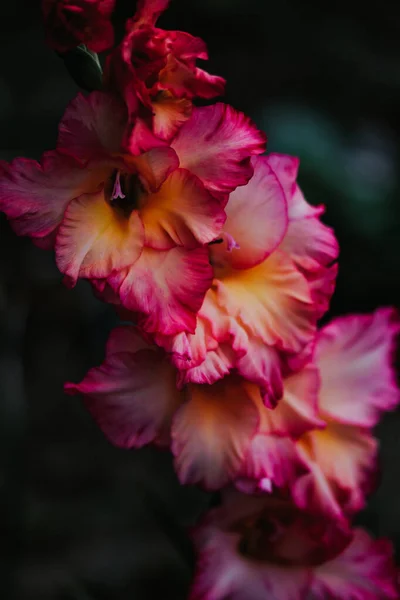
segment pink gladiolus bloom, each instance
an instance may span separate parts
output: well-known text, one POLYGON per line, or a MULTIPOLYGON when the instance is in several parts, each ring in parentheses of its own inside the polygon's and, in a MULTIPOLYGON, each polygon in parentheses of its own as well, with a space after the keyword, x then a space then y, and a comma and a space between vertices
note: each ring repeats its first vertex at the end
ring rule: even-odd
MULTIPOLYGON (((158 335, 155 340, 166 349, 181 372, 182 382, 211 383, 235 367, 244 376, 258 381, 264 391, 266 402, 272 402, 282 394, 281 359, 298 367, 299 358, 314 339, 317 319, 326 311, 334 286, 338 248, 333 232, 318 219, 324 209, 310 206, 305 200, 296 182, 298 160, 289 156, 272 155, 252 158, 254 175, 246 186, 239 187, 230 195, 226 210, 227 218, 221 239, 222 243, 210 246, 210 259, 214 269, 213 285, 207 293, 199 314, 195 333, 168 337, 158 335)), ((180 136, 184 134, 185 125, 172 145, 180 153, 180 136)))
MULTIPOLYGON (((257 385, 233 373, 211 385, 189 383, 182 388, 177 388, 177 371, 163 350, 144 341, 135 326, 119 327, 112 333, 107 345, 105 362, 99 367, 91 369, 80 384, 66 384, 67 392, 82 394, 87 407, 109 440, 116 445, 127 448, 152 443, 170 445, 175 458, 175 467, 182 483, 198 483, 209 489, 217 489, 240 476, 245 466, 247 454, 252 440, 262 425, 260 406, 266 412, 275 413, 262 405, 260 390, 257 385)), ((313 381, 305 383, 299 391, 298 403, 306 405, 305 397, 313 393, 313 381)), ((297 475, 305 470, 300 460, 295 460, 291 468, 297 475)), ((289 413, 280 424, 285 430, 290 420, 289 413)), ((315 421, 308 422, 305 414, 305 430, 313 426, 315 421)))
POLYGON ((60 124, 58 150, 45 155, 40 165, 33 160, 17 159, 10 165, 2 163, 0 181, 0 209, 6 213, 18 234, 31 236, 41 246, 54 246, 58 266, 71 286, 81 277, 97 281, 113 289, 125 307, 148 316, 143 323, 144 329, 170 335, 182 331, 194 331, 196 314, 212 281, 212 273, 206 245, 218 237, 225 221, 224 205, 227 194, 238 185, 244 184, 251 176, 250 156, 265 150, 265 138, 244 115, 222 104, 197 110, 175 141, 176 149, 166 145, 155 147, 136 156, 124 152, 121 145, 127 122, 126 108, 113 95, 95 91, 86 98, 80 95, 69 106, 60 124), (196 139, 198 123, 203 125, 203 138, 196 139))
POLYGON ((395 313, 389 309, 380 309, 370 315, 352 315, 337 319, 322 329, 317 338, 314 361, 320 375, 321 386, 318 395, 319 415, 327 426, 317 431, 309 431, 299 438, 297 448, 311 471, 298 480, 293 489, 294 499, 300 507, 305 507, 340 518, 343 513, 353 513, 364 507, 366 494, 373 488, 376 469, 377 441, 373 436, 371 430, 377 423, 381 414, 398 407, 400 396, 392 363, 396 338, 399 331, 399 324, 395 313))
MULTIPOLYGON (((190 117, 192 110, 192 101, 193 97, 210 98, 223 94, 225 82, 221 77, 213 76, 196 66, 197 59, 208 59, 206 44, 202 40, 180 31, 168 31, 155 27, 156 19, 168 6, 168 0, 140 0, 136 14, 127 24, 127 31, 124 39, 109 58, 106 67, 106 80, 111 88, 122 94, 131 115, 140 116, 155 136, 163 140, 171 140, 183 123, 190 117)), ((138 132, 136 120, 131 142, 136 148, 138 132)))
POLYGON ((114 41, 114 33, 110 18, 114 8, 115 0, 42 0, 42 8, 46 31, 46 38, 49 45, 56 51, 65 52, 74 48, 82 43, 95 52, 101 52, 111 47, 114 41))
POLYGON ((350 530, 343 524, 300 511, 291 505, 271 498, 249 496, 236 494, 225 495, 222 506, 211 511, 201 525, 195 529, 194 540, 198 556, 198 566, 189 600, 264 600, 268 598, 279 600, 326 600, 386 600, 398 598, 396 571, 392 557, 392 546, 388 540, 374 540, 362 529, 350 530))
POLYGON ((266 480, 272 486, 290 489, 294 501, 302 508, 340 519, 363 508, 366 494, 372 489, 376 467, 377 442, 370 431, 383 411, 392 410, 398 405, 400 397, 392 367, 393 344, 399 329, 392 310, 381 309, 370 315, 353 315, 335 320, 318 333, 313 359, 300 371, 284 379, 284 395, 275 410, 271 412, 259 402, 259 429, 250 444, 245 463, 236 485, 243 490, 262 490, 266 480))

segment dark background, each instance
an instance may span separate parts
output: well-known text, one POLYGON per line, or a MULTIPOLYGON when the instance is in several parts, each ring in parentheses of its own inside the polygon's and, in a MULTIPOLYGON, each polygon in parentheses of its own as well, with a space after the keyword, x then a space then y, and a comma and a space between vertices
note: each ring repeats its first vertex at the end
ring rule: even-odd
MULTIPOLYGON (((63 395, 63 382, 80 380, 87 368, 101 361, 105 339, 114 322, 113 310, 95 300, 84 282, 71 291, 63 287, 51 255, 34 248, 28 240, 15 237, 4 218, 0 219, 0 521, 1 556, 0 597, 9 600, 145 600, 160 596, 177 600, 185 598, 192 567, 191 549, 183 529, 209 503, 209 498, 198 490, 178 487, 168 455, 151 450, 121 451, 106 443, 77 398, 63 395)), ((373 12, 353 1, 331 3, 297 0, 175 0, 159 24, 167 28, 186 30, 207 40, 211 57, 208 70, 228 79, 226 101, 250 114, 269 136, 269 150, 295 154, 301 158, 300 182, 309 202, 327 204, 326 222, 334 226, 341 244, 340 272, 330 316, 353 311, 370 311, 381 305, 400 305, 399 270, 400 181, 399 174, 400 124, 400 5, 381 1, 373 12)), ((39 158, 43 151, 54 147, 58 120, 77 90, 59 58, 44 45, 38 2, 17 0, 1 3, 0 154, 6 161, 18 155, 39 158)), ((361 520, 377 534, 391 536, 400 547, 400 414, 390 414, 379 428, 383 473, 380 489, 372 498, 361 520)), ((134 13, 135 2, 118 0, 117 23, 134 13)))

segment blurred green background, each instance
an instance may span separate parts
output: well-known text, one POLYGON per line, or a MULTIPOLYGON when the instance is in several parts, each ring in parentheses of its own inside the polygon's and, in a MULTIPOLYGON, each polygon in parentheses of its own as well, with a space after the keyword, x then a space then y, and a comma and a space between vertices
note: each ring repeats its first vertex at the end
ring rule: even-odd
MULTIPOLYGON (((194 559, 184 529, 209 502, 206 493, 178 486, 168 455, 151 450, 123 451, 109 446, 77 399, 64 396, 62 387, 65 380, 77 381, 89 367, 101 361, 106 336, 116 320, 111 309, 95 300, 84 282, 71 291, 63 287, 51 254, 36 249, 26 239, 17 239, 3 217, 0 221, 0 512, 2 542, 0 598, 23 600, 146 600, 157 597, 185 599, 194 559)), ((400 305, 399 271, 400 181, 399 172, 400 126, 400 4, 382 0, 373 11, 353 0, 331 3, 295 0, 172 0, 171 8, 160 20, 160 26, 188 31, 205 39, 211 52, 208 70, 228 79, 226 101, 249 114, 268 134, 270 151, 293 153, 301 158, 300 182, 309 202, 327 204, 326 222, 334 226, 341 245, 339 280, 329 316, 355 311, 370 311, 380 305, 400 305)), ((54 147, 58 120, 77 90, 60 61, 44 44, 37 0, 16 0, 0 4, 1 45, 0 96, 1 158, 8 160, 18 155, 39 158, 43 151, 54 147)), ((400 414, 390 414, 377 429, 381 442, 382 483, 360 520, 377 534, 391 536, 400 549, 400 414)), ((116 24, 120 31, 124 18, 134 13, 135 1, 117 0, 116 24)))

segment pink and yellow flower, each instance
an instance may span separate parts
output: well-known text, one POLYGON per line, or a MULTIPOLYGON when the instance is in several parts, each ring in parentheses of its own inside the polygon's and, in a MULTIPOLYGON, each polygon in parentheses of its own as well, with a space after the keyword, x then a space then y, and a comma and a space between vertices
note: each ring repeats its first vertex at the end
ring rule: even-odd
MULTIPOLYGON (((115 329, 108 340, 104 362, 89 371, 81 383, 64 386, 69 394, 81 394, 89 411, 111 443, 127 449, 152 444, 171 449, 178 478, 184 484, 199 484, 210 490, 222 489, 222 505, 208 513, 193 537, 200 558, 190 600, 323 600, 393 600, 399 597, 390 544, 384 540, 373 541, 365 531, 350 529, 349 518, 363 507, 376 469, 377 442, 372 431, 382 413, 399 405, 399 392, 391 364, 394 342, 400 327, 392 310, 341 318, 317 331, 317 322, 328 309, 337 274, 338 243, 332 230, 320 221, 325 208, 308 205, 297 183, 299 159, 279 154, 264 155, 266 136, 242 113, 222 103, 195 108, 195 98, 211 99, 223 92, 225 81, 199 68, 196 61, 208 59, 205 42, 185 32, 160 30, 155 24, 170 0, 138 0, 136 15, 127 22, 124 39, 107 58, 103 91, 74 98, 60 123, 57 149, 43 155, 41 162, 23 159, 0 163, 0 206, 18 235, 27 235, 40 247, 54 250, 58 267, 70 287, 81 278, 88 280, 97 294, 136 324, 115 329)), ((49 45, 63 53, 82 43, 96 52, 113 46, 113 30, 110 19, 116 0, 42 0, 49 45)))
POLYGON ((146 330, 173 334, 183 330, 194 331, 197 312, 212 281, 212 273, 206 245, 218 237, 225 221, 224 202, 230 191, 246 182, 252 176, 251 155, 264 151, 265 138, 244 115, 223 104, 197 109, 170 146, 156 147, 135 156, 123 151, 121 146, 127 122, 126 108, 113 95, 96 91, 86 98, 80 95, 71 103, 60 124, 57 151, 47 153, 40 163, 18 158, 10 165, 2 164, 0 180, 0 209, 5 212, 18 234, 29 235, 42 246, 54 246, 58 267, 72 286, 80 277, 92 280, 99 287, 109 284, 125 307, 144 314, 143 326, 146 330), (197 137, 199 125, 204 138, 197 137))
POLYGON ((177 371, 163 350, 144 341, 135 326, 125 326, 113 331, 107 344, 105 361, 100 367, 91 369, 80 384, 66 384, 66 392, 82 394, 87 407, 106 436, 114 444, 124 448, 139 447, 151 443, 171 447, 175 460, 175 467, 182 483, 199 483, 209 489, 218 489, 237 476, 244 463, 247 450, 259 423, 258 411, 253 398, 257 392, 257 386, 233 374, 212 385, 187 384, 183 389, 178 389, 176 383, 177 371))
MULTIPOLYGON (((198 483, 209 489, 218 489, 231 481, 249 479, 249 452, 255 453, 252 440, 263 438, 271 440, 269 452, 263 460, 274 467, 274 475, 269 471, 267 477, 284 486, 307 471, 304 463, 298 456, 290 436, 309 430, 319 424, 313 407, 316 391, 315 371, 306 368, 297 378, 298 385, 288 383, 286 390, 286 408, 282 411, 267 409, 262 402, 260 386, 232 372, 211 385, 188 383, 182 387, 177 387, 178 372, 162 349, 143 340, 135 326, 124 326, 113 331, 107 344, 105 360, 101 366, 90 370, 80 384, 66 384, 66 392, 82 394, 87 407, 106 436, 114 444, 123 448, 138 447, 151 443, 170 446, 174 455, 175 467, 181 483, 198 483), (290 402, 299 410, 303 409, 303 422, 299 424, 300 418, 290 407, 290 402), (272 441, 272 430, 277 434, 272 441), (268 427, 269 437, 264 434, 268 427)), ((265 443, 261 452, 268 452, 265 443)))
POLYGON ((317 337, 313 358, 302 370, 284 379, 284 396, 274 411, 270 411, 259 402, 259 429, 250 444, 243 470, 237 484, 242 490, 271 489, 275 486, 290 489, 294 501, 299 507, 340 519, 363 508, 366 495, 373 487, 377 453, 377 441, 371 432, 383 411, 393 410, 399 404, 400 396, 392 367, 392 358, 395 340, 399 329, 393 310, 381 309, 370 315, 353 315, 335 320, 320 331, 317 337), (295 468, 302 465, 302 472, 295 468))
POLYGON ((299 438, 297 447, 309 468, 309 473, 297 481, 293 489, 294 500, 300 506, 340 518, 343 513, 352 514, 364 507, 366 494, 372 489, 375 479, 378 443, 371 432, 382 413, 396 408, 400 400, 400 395, 393 366, 393 357, 399 325, 395 312, 389 309, 380 309, 369 315, 352 315, 337 319, 322 329, 317 338, 313 362, 318 369, 321 383, 318 395, 319 417, 327 424, 324 428, 306 433, 299 438))
POLYGON ((290 504, 271 498, 228 493, 224 495, 223 505, 211 511, 194 533, 194 541, 198 556, 197 570, 190 597, 191 600, 262 600, 269 598, 284 600, 322 599, 344 600, 387 600, 398 598, 396 571, 393 561, 391 544, 386 540, 374 540, 362 529, 351 530, 341 523, 327 520, 307 512, 300 511, 290 504))
POLYGON ((115 0, 42 0, 42 9, 46 32, 46 38, 49 45, 54 49, 60 52, 65 52, 74 48, 80 44, 84 44, 94 52, 101 52, 110 48, 114 42, 114 31, 110 20, 115 4, 115 0))
POLYGON ((210 258, 214 271, 213 283, 199 311, 195 333, 172 336, 155 335, 156 342, 169 352, 173 361, 180 370, 182 382, 212 383, 235 368, 244 376, 258 382, 263 389, 267 402, 272 402, 282 395, 282 360, 292 368, 297 367, 306 349, 311 347, 316 331, 317 320, 326 310, 333 290, 337 268, 334 262, 338 254, 338 246, 332 230, 319 221, 324 208, 309 206, 296 183, 298 160, 288 156, 270 155, 252 158, 254 175, 247 185, 236 189, 230 196, 226 209, 227 218, 219 244, 210 246, 210 258))
POLYGON ((125 38, 109 57, 106 68, 106 82, 113 90, 117 90, 125 100, 130 115, 136 117, 131 138, 131 148, 142 144, 141 133, 146 127, 160 139, 170 141, 193 111, 192 98, 197 97, 210 99, 223 93, 225 82, 221 77, 213 76, 196 66, 197 59, 208 60, 206 44, 200 39, 185 32, 164 30, 154 26, 158 18, 168 5, 170 0, 141 0, 138 4, 136 15, 127 22, 125 38))
POLYGON ((273 487, 288 491, 300 507, 341 519, 363 507, 365 495, 369 488, 368 476, 375 466, 376 444, 370 430, 381 412, 395 408, 399 398, 390 363, 397 326, 392 321, 392 311, 380 310, 373 315, 337 320, 319 332, 313 360, 298 372, 285 376, 283 397, 274 409, 265 406, 257 379, 243 378, 234 370, 212 384, 182 383, 178 372, 162 349, 145 341, 134 326, 119 327, 113 332, 107 345, 105 362, 99 367, 91 369, 81 384, 66 384, 68 393, 82 393, 88 408, 109 440, 120 447, 138 447, 150 443, 170 445, 175 458, 175 467, 182 483, 199 483, 210 489, 217 489, 232 481, 242 490, 272 491, 273 487))

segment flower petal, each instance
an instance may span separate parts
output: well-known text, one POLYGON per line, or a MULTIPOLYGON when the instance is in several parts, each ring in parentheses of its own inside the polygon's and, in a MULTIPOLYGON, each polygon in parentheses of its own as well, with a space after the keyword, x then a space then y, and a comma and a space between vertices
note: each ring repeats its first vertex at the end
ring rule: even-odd
POLYGON ((312 598, 321 599, 331 597, 340 600, 377 600, 378 598, 396 600, 399 596, 398 579, 393 557, 393 549, 391 543, 384 539, 374 540, 364 531, 360 529, 355 529, 353 540, 341 554, 334 559, 321 565, 315 569, 311 588, 312 598))
POLYGON ((307 466, 301 456, 297 451, 296 445, 290 437, 284 437, 276 435, 263 433, 258 433, 252 438, 239 478, 235 483, 238 489, 242 489, 243 482, 248 483, 248 480, 253 480, 253 490, 262 489, 263 481, 268 480, 276 487, 286 487, 291 485, 307 470, 307 466))
POLYGON ((220 344, 215 350, 208 350, 203 361, 200 365, 180 371, 177 381, 180 387, 188 383, 208 384, 209 385, 214 383, 230 373, 234 364, 234 357, 233 352, 229 345, 220 344))
POLYGON ((215 195, 221 199, 226 201, 226 196, 238 186, 246 184, 254 173, 250 161, 252 155, 261 154, 265 149, 266 138, 245 115, 222 103, 218 103, 211 106, 194 109, 191 118, 182 126, 172 144, 178 155, 181 167, 187 169, 199 177, 207 188, 215 195))
MULTIPOLYGON (((244 354, 236 348, 236 359, 234 363, 235 367, 241 375, 246 379, 257 384, 261 389, 261 394, 265 405, 269 408, 275 408, 278 400, 282 398, 283 391, 282 370, 281 360, 277 351, 256 338, 251 336, 247 338, 245 346, 246 350, 244 354)), ((238 342, 238 336, 234 341, 238 342)))
POLYGON ((69 104, 59 125, 59 133, 57 145, 58 149, 66 150, 78 159, 85 161, 106 156, 120 151, 122 139, 127 122, 127 112, 122 102, 112 94, 99 91, 95 91, 87 96, 80 94, 69 104))
POLYGON ((317 270, 322 266, 326 266, 338 258, 339 250, 338 242, 331 228, 325 225, 317 218, 306 218, 299 220, 290 220, 289 216, 289 224, 287 233, 282 242, 280 248, 291 256, 298 266, 308 271, 313 271, 317 270))
MULTIPOLYGON (((316 463, 320 472, 315 475, 316 479, 325 478, 337 503, 341 505, 346 512, 354 512, 363 508, 365 504, 365 494, 370 492, 375 478, 377 453, 377 442, 369 432, 352 426, 348 426, 330 422, 324 431, 316 431, 309 433, 303 444, 309 442, 308 450, 311 460, 316 463)), ((315 489, 325 489, 324 485, 319 486, 314 482, 315 489)), ((320 502, 321 507, 324 502, 320 502)))
POLYGON ((306 432, 315 429, 325 428, 325 422, 318 418, 318 394, 320 382, 317 368, 311 365, 308 365, 299 372, 289 376, 284 379, 284 392, 281 400, 273 411, 264 409, 262 423, 259 428, 264 431, 286 436, 293 438, 298 438, 306 432))
POLYGON ((306 276, 309 284, 312 296, 316 309, 318 319, 322 317, 327 311, 329 309, 331 298, 335 290, 338 271, 338 264, 336 263, 331 266, 326 268, 322 267, 316 271, 308 272, 306 276))
POLYGON ((168 177, 179 165, 179 161, 175 152, 172 148, 165 146, 161 146, 151 149, 137 156, 122 155, 121 159, 126 166, 128 171, 137 172, 145 188, 149 192, 156 192, 168 177))
POLYGON ((55 151, 45 153, 40 164, 30 159, 17 158, 9 165, 3 162, 0 166, 0 210, 6 214, 13 228, 18 235, 26 235, 36 238, 45 238, 55 230, 61 221, 68 203, 75 197, 85 192, 94 192, 102 181, 104 176, 102 169, 96 168, 85 168, 73 158, 55 151))
POLYGON ((188 248, 193 248, 200 244, 206 244, 217 237, 225 221, 225 213, 219 204, 205 189, 197 177, 183 169, 178 169, 171 174, 157 193, 150 196, 141 210, 141 217, 145 228, 146 244, 154 248, 165 250, 176 245, 188 248))
POLYGON ((264 600, 268 598, 280 600, 304 600, 309 581, 309 570, 304 568, 287 567, 259 561, 252 561, 241 555, 239 549, 240 535, 222 530, 212 526, 206 526, 197 536, 200 540, 196 543, 199 554, 197 569, 189 600, 264 600))
POLYGON ((252 162, 254 169, 254 175, 246 186, 239 187, 230 195, 226 210, 227 218, 224 229, 235 241, 238 247, 234 247, 231 251, 230 264, 236 268, 250 268, 263 261, 278 246, 285 234, 287 227, 287 205, 283 189, 274 173, 268 164, 266 157, 253 157, 252 162))
POLYGON ((303 449, 301 443, 296 445, 300 456, 304 461, 308 469, 307 473, 296 479, 292 486, 291 491, 294 503, 300 508, 311 512, 314 514, 326 515, 331 519, 338 522, 343 520, 343 511, 339 501, 334 490, 322 472, 318 464, 311 460, 306 452, 302 452, 303 449))
POLYGON ((315 326, 316 316, 308 285, 303 275, 301 275, 287 256, 279 251, 276 251, 262 263, 251 269, 243 270, 228 270, 226 274, 221 273, 220 278, 215 280, 219 305, 233 318, 246 328, 249 334, 256 336, 266 344, 288 352, 300 352, 305 345, 311 340, 315 332, 315 326))
POLYGON ((93 278, 105 278, 115 270, 121 269, 136 262, 142 252, 144 237, 143 225, 137 212, 133 211, 128 219, 119 213, 105 200, 104 189, 94 194, 85 194, 73 200, 68 206, 57 236, 56 247, 56 262, 61 272, 65 273, 73 286, 78 277, 93 278))
POLYGON ((297 265, 308 271, 314 271, 327 266, 337 259, 339 251, 338 243, 332 229, 321 222, 319 218, 324 211, 324 206, 312 206, 305 199, 296 181, 299 164, 298 158, 286 155, 272 154, 265 158, 285 191, 288 205, 288 214, 289 224, 287 232, 281 244, 280 249, 288 253, 297 265))
POLYGON ((175 457, 175 468, 182 483, 201 483, 208 489, 218 489, 237 475, 252 437, 256 430, 258 422, 257 411, 237 377, 231 376, 213 385, 190 385, 190 398, 178 411, 174 418, 172 428, 172 450, 175 457))
POLYGON ((320 206, 312 206, 306 201, 297 184, 297 179, 300 162, 298 158, 293 156, 275 153, 272 153, 267 156, 268 165, 273 169, 281 184, 286 194, 288 205, 288 215, 290 221, 300 220, 306 218, 319 216, 324 209, 320 206))
POLYGON ((316 347, 316 362, 321 374, 320 406, 322 413, 340 422, 368 427, 375 426, 381 413, 386 410, 392 410, 398 405, 400 397, 392 364, 394 347, 399 328, 394 311, 390 309, 380 309, 369 315, 353 315, 337 319, 321 330, 316 347))
POLYGON ((201 38, 192 36, 192 35, 186 32, 178 31, 168 31, 168 46, 173 55, 179 57, 179 59, 191 64, 195 63, 196 59, 208 60, 208 56, 207 47, 205 43, 201 38))
POLYGON ((190 251, 178 247, 167 251, 156 251, 145 247, 139 259, 130 269, 113 274, 109 279, 109 283, 119 294, 122 304, 130 310, 142 313, 140 324, 143 329, 148 332, 169 335, 182 331, 194 331, 196 320, 196 315, 203 301, 204 296, 212 281, 212 269, 208 261, 208 256, 206 248, 200 248, 190 251))
POLYGON ((169 147, 165 141, 154 134, 151 124, 147 124, 144 119, 137 117, 135 118, 126 129, 122 146, 124 151, 129 155, 136 156, 158 147, 169 147))
POLYGON ((225 80, 219 76, 211 75, 205 71, 197 67, 186 60, 180 60, 180 57, 174 56, 173 53, 169 53, 166 65, 159 73, 159 85, 161 89, 165 89, 172 93, 178 97, 198 97, 210 99, 223 94, 225 89, 225 80))
MULTIPOLYGON (((155 333, 155 342, 169 353, 172 361, 178 369, 187 370, 199 366, 206 358, 208 351, 217 350, 219 343, 215 338, 212 331, 210 320, 215 313, 213 303, 210 299, 213 290, 209 289, 206 294, 202 305, 198 313, 197 318, 196 327, 193 334, 185 332, 174 336, 165 336, 159 333, 155 333)), ((201 382, 195 378, 194 382, 201 382)), ((192 381, 188 377, 187 381, 192 381)))
POLYGON ((161 92, 152 103, 154 113, 153 118, 153 125, 154 133, 163 140, 171 140, 181 127, 189 118, 192 112, 192 102, 186 98, 176 98, 167 92, 161 92))
MULTIPOLYGON (((90 370, 82 382, 78 384, 66 383, 65 390, 71 394, 82 394, 87 408, 106 436, 114 444, 123 448, 140 447, 168 434, 172 416, 182 401, 182 396, 175 386, 175 371, 163 354, 154 349, 141 348, 141 341, 134 341, 138 334, 130 327, 122 334, 123 328, 120 328, 116 335, 132 336, 132 351, 111 352, 102 365, 90 370)), ((125 338, 121 343, 122 348, 128 344, 125 338)), ((112 345, 117 344, 114 339, 112 345)))

